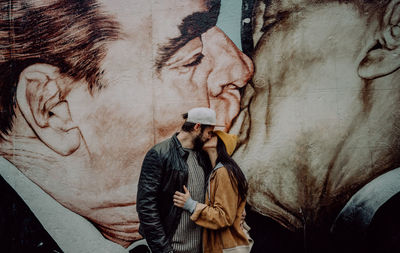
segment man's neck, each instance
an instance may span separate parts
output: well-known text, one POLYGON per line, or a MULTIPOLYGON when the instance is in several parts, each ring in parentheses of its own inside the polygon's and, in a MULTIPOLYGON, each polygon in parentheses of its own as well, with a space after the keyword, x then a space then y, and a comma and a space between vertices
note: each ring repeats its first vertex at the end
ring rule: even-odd
POLYGON ((193 149, 194 145, 193 144, 193 138, 192 134, 187 132, 182 131, 178 133, 177 138, 180 142, 183 148, 192 149, 193 149))
POLYGON ((29 171, 34 171, 41 170, 45 169, 50 171, 51 169, 47 164, 58 164, 57 156, 47 151, 48 147, 34 138, 30 138, 23 136, 14 135, 11 139, 13 141, 5 141, 1 142, 0 154, 9 161, 13 164, 21 171, 25 174, 30 173, 29 171))
POLYGON ((122 244, 118 245, 110 240, 106 240, 94 226, 91 222, 76 213, 69 210, 61 205, 42 189, 28 178, 18 169, 11 163, 5 159, 0 157, 0 174, 22 199, 43 226, 48 234, 52 237, 61 249, 66 252, 126 252, 122 244))
MULTIPOLYGON (((136 232, 131 232, 137 226, 136 222, 129 223, 128 225, 116 225, 117 229, 111 226, 108 217, 112 217, 116 213, 121 216, 125 215, 127 220, 133 220, 134 205, 129 206, 108 208, 93 208, 93 205, 98 206, 99 200, 104 195, 116 195, 123 191, 123 187, 117 189, 111 192, 106 192, 103 187, 105 183, 95 180, 100 185, 97 189, 90 191, 86 188, 87 184, 80 183, 82 178, 91 176, 82 169, 88 167, 90 162, 87 157, 85 148, 78 149, 74 154, 67 156, 61 156, 51 150, 41 142, 34 138, 28 138, 25 136, 14 136, 10 140, 1 142, 0 150, 0 154, 12 164, 30 180, 43 189, 43 191, 68 209, 79 215, 92 221, 105 238, 124 247, 128 247, 132 243, 133 239, 139 239, 142 237, 136 232), (79 194, 81 199, 76 198, 79 194), (125 240, 130 235, 129 240, 125 240)), ((82 182, 89 182, 89 180, 82 179, 82 182)), ((113 198, 109 197, 105 202, 113 198)))

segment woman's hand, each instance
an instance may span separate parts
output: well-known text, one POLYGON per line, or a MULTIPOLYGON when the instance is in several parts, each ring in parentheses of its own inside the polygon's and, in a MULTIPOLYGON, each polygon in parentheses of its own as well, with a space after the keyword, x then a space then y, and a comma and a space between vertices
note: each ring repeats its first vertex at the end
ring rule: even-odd
POLYGON ((240 226, 243 230, 244 228, 244 224, 246 215, 246 211, 244 208, 242 215, 241 216, 240 222, 240 226))
POLYGON ((175 193, 173 197, 173 201, 175 206, 182 208, 184 208, 183 207, 188 199, 192 197, 191 196, 186 186, 183 186, 184 190, 185 193, 184 193, 177 191, 175 193))

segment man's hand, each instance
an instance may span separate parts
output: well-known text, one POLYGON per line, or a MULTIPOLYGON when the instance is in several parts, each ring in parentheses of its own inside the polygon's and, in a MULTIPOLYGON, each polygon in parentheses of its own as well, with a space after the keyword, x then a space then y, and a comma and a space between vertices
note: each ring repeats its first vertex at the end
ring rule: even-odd
POLYGON ((175 206, 182 208, 183 208, 186 202, 189 198, 191 198, 190 194, 186 186, 183 186, 184 190, 185 193, 184 193, 177 191, 175 193, 173 197, 173 201, 175 206))

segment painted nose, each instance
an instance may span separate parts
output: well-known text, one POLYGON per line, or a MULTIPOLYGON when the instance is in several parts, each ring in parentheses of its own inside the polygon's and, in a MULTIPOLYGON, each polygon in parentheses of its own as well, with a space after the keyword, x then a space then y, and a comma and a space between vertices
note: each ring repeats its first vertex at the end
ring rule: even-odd
POLYGON ((254 70, 253 64, 249 57, 248 57, 238 49, 232 41, 218 28, 215 27, 204 33, 202 38, 203 42, 204 51, 211 60, 212 71, 208 77, 209 88, 211 95, 216 96, 221 93, 225 86, 232 85, 238 88, 242 87, 247 84, 247 81, 252 77, 254 70))
POLYGON ((239 89, 247 84, 248 80, 252 77, 254 70, 253 64, 249 57, 248 57, 238 49, 235 45, 219 28, 215 27, 202 34, 203 48, 203 54, 209 59, 208 63, 209 73, 207 81, 210 107, 214 109, 217 113, 217 123, 225 125, 225 130, 229 130, 233 119, 235 118, 239 111, 240 107, 240 94, 239 89))

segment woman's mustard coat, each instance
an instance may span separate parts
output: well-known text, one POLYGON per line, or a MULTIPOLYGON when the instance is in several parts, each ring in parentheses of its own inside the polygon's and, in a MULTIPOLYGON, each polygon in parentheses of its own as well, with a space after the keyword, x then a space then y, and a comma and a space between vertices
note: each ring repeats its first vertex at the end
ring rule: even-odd
POLYGON ((237 183, 232 181, 231 180, 226 168, 217 166, 210 176, 205 200, 205 204, 197 203, 196 208, 191 217, 194 222, 200 226, 205 228, 203 231, 203 253, 217 253, 222 252, 222 249, 232 248, 241 245, 248 245, 248 240, 243 230, 240 225, 241 221, 241 217, 244 211, 246 201, 240 199, 237 188, 237 183))

